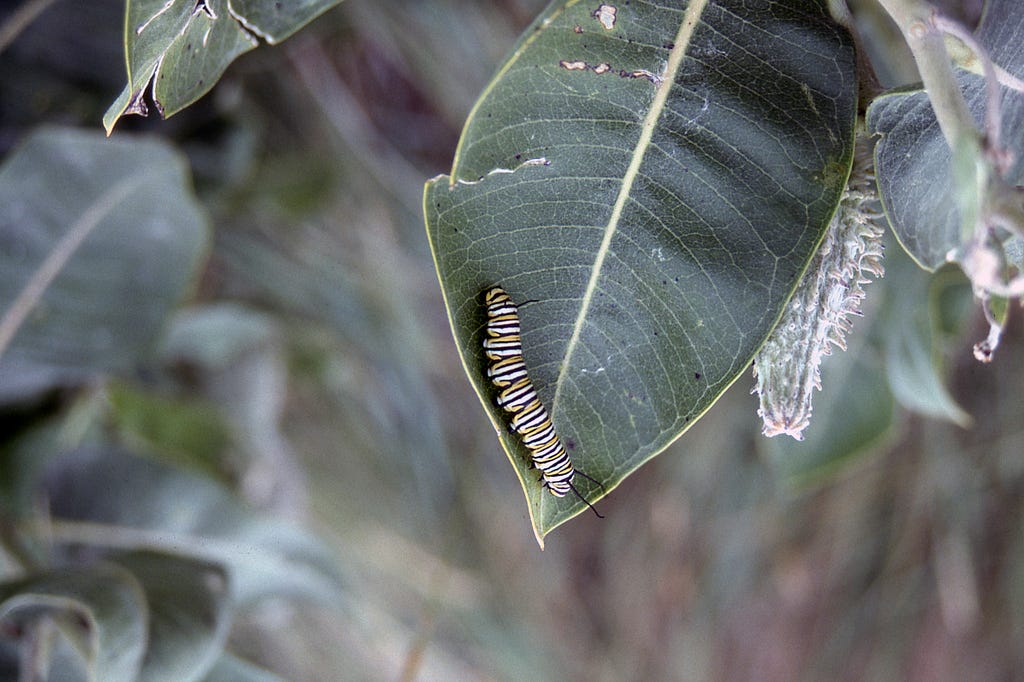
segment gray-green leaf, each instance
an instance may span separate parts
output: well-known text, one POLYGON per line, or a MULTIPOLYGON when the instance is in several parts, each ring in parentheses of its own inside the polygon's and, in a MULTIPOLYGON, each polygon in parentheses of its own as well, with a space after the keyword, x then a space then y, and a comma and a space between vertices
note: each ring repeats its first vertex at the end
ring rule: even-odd
POLYGON ((146 682, 187 682, 200 679, 211 669, 223 650, 233 614, 226 575, 218 565, 174 555, 154 552, 133 552, 112 557, 113 561, 131 571, 144 590, 149 610, 149 636, 140 679, 146 682))
POLYGON ((163 142, 137 138, 106 139, 102 135, 66 129, 44 129, 32 135, 0 168, 0 402, 57 385, 74 384, 105 373, 128 372, 153 348, 162 323, 194 277, 209 240, 207 219, 193 196, 186 161, 163 142))
POLYGON ((86 661, 90 680, 106 682, 135 682, 138 678, 147 638, 147 608, 141 587, 128 571, 111 565, 99 565, 93 567, 43 573, 0 586, 0 618, 27 622, 46 614, 73 613, 85 621, 88 631, 84 638, 87 642, 86 661))
MULTIPOLYGON (((555 2, 529 28, 476 105, 467 124, 450 174, 429 182, 424 195, 427 228, 453 328, 466 370, 488 411, 524 487, 537 539, 586 507, 578 499, 553 497, 541 488, 521 441, 507 430, 508 416, 495 406, 481 346, 484 317, 481 291, 500 283, 521 306, 524 357, 532 379, 578 469, 610 489, 690 427, 743 371, 777 320, 829 221, 849 172, 856 105, 853 47, 845 31, 831 21, 823 3, 803 0, 712 0, 687 2, 604 3, 555 2)), ((578 476, 577 487, 592 500, 603 492, 578 476)))
POLYGON ((965 323, 970 308, 958 307, 959 319, 944 319, 940 305, 944 295, 956 289, 966 291, 969 287, 955 270, 941 270, 933 275, 923 272, 903 257, 890 251, 889 284, 887 288, 885 354, 889 385, 896 399, 907 409, 933 418, 946 420, 964 427, 970 426, 972 419, 956 402, 945 386, 947 372, 942 361, 943 324, 958 331, 965 323))
POLYGON ((204 682, 284 682, 281 678, 266 670, 229 654, 225 654, 218 661, 204 680, 204 682))
POLYGON ((299 526, 255 513, 210 480, 107 448, 77 450, 58 461, 47 491, 55 521, 67 522, 61 539, 74 544, 156 550, 223 565, 227 569, 232 600, 243 605, 268 596, 295 596, 336 604, 341 596, 340 579, 336 564, 323 544, 299 526))

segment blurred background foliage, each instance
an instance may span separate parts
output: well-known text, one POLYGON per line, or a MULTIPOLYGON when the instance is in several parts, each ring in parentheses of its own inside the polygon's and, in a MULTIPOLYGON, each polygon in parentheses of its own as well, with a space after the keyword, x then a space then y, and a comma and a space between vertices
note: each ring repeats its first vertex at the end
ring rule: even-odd
MULTIPOLYGON (((865 319, 856 324, 849 352, 830 358, 805 443, 762 439, 750 379, 741 379, 694 428, 600 503, 605 521, 584 514, 551 536, 543 553, 535 545, 519 487, 457 358, 424 234, 419 200, 424 179, 448 170, 463 119, 505 52, 543 6, 543 0, 347 0, 278 47, 257 49, 236 61, 210 95, 169 120, 126 118, 113 135, 155 134, 184 152, 214 231, 209 256, 150 357, 127 374, 0 407, 6 539, 16 535, 16 490, 59 450, 36 436, 45 428, 94 433, 165 464, 227 484, 263 514, 304 524, 327 542, 343 580, 343 606, 263 599, 233 620, 230 650, 288 679, 1012 679, 1024 665, 1024 373, 1022 324, 1016 313, 992 365, 977 364, 969 349, 987 330, 958 273, 942 271, 932 281, 889 244, 885 279, 869 286, 865 319), (938 376, 952 400, 926 417, 895 404, 938 376), (967 429, 947 420, 955 406, 971 417, 967 429)), ((0 151, 5 157, 41 122, 99 130, 102 114, 123 86, 122 0, 58 0, 0 52, 0 151)), ((854 3, 886 87, 914 80, 879 17, 865 0, 854 3)), ((77 495, 101 494, 106 479, 82 476, 77 495)), ((978 19, 979 5, 955 3, 969 22, 978 19)), ((0 22, 19 3, 2 3, 0 22)))

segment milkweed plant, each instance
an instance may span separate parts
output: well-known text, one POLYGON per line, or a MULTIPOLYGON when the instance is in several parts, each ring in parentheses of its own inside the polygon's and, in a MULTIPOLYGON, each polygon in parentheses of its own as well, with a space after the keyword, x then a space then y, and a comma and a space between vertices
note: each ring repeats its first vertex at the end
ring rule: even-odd
MULTIPOLYGON (((1009 179, 1018 159, 1014 151, 1003 142, 1003 88, 1024 94, 1024 81, 995 64, 991 55, 971 31, 927 2, 916 0, 879 0, 882 6, 897 24, 912 53, 935 117, 952 155, 961 242, 945 254, 946 262, 957 264, 967 276, 989 326, 988 336, 974 345, 975 359, 988 364, 998 347, 1009 312, 1008 300, 1024 295, 1024 274, 1021 270, 1024 229, 1024 189, 1009 179), (951 63, 981 74, 984 80, 984 125, 977 127, 951 63)), ((753 369, 764 436, 788 435, 799 441, 811 421, 813 392, 821 389, 820 363, 836 348, 846 350, 846 338, 867 294, 865 285, 884 275, 883 258, 884 214, 881 209, 874 165, 874 138, 861 127, 858 131, 852 169, 846 189, 820 247, 794 293, 777 326, 755 358, 753 369)), ((844 2, 832 2, 831 11, 839 22, 854 27, 844 2)))

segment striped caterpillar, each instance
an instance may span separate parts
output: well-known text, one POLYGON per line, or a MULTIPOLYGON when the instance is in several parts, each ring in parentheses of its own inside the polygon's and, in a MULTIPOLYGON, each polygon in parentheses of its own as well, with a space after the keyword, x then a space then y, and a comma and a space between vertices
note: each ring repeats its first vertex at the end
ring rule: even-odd
POLYGON ((600 486, 598 482, 574 468, 568 453, 555 431, 550 417, 527 374, 522 352, 518 307, 501 287, 495 286, 486 291, 485 300, 488 320, 483 345, 487 358, 492 362, 486 373, 495 386, 502 389, 497 399, 498 406, 513 414, 509 428, 521 437, 524 445, 530 450, 532 464, 541 472, 545 487, 556 497, 562 497, 571 491, 602 519, 601 514, 580 494, 573 484, 574 477, 577 473, 600 486))

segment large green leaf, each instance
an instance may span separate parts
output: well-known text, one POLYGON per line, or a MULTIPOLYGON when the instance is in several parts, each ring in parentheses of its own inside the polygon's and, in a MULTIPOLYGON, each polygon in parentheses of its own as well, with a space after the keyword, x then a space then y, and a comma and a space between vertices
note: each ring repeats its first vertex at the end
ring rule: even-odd
POLYGON ((147 94, 163 116, 169 116, 190 105, 211 89, 232 61, 258 45, 257 37, 275 45, 341 0, 200 0, 127 0, 124 38, 128 77, 126 87, 104 115, 104 126, 109 134, 120 117, 126 113, 146 115, 148 111, 147 94))
POLYGON ((109 565, 99 565, 94 567, 37 574, 17 581, 0 585, 0 618, 26 622, 47 614, 76 614, 88 628, 79 638, 85 645, 84 653, 90 680, 106 682, 133 682, 138 679, 146 643, 148 621, 145 598, 138 582, 125 570, 109 565))
MULTIPOLYGON (((524 355, 531 376, 579 470, 611 487, 685 431, 749 365, 751 357, 771 330, 824 232, 849 172, 856 104, 853 48, 846 33, 831 21, 823 3, 800 0, 682 0, 607 4, 556 2, 529 28, 476 105, 468 121, 450 174, 428 182, 424 198, 428 232, 452 326, 467 371, 487 409, 524 487, 537 539, 586 507, 570 497, 557 499, 540 488, 524 447, 506 428, 507 416, 494 406, 482 348, 482 289, 500 283, 521 307, 524 355)), ((593 500, 601 491, 579 477, 580 489, 593 500)))
MULTIPOLYGON (((903 246, 922 267, 934 269, 945 263, 950 252, 960 246, 963 240, 960 205, 978 203, 977 187, 959 186, 954 180, 952 154, 939 126, 927 94, 918 88, 886 94, 876 99, 869 108, 867 121, 871 131, 882 135, 875 149, 878 184, 885 211, 895 234, 903 246)), ((1024 15, 1017 0, 990 0, 975 38, 987 49, 998 66, 1019 78, 1024 78, 1024 15)), ((1011 184, 1024 185, 1024 138, 1019 134, 1024 126, 1024 94, 1003 87, 1002 100, 1002 141, 1018 160, 1007 176, 1011 184)), ((963 71, 957 76, 967 103, 980 129, 986 106, 986 93, 983 77, 963 71)), ((963 159, 964 163, 973 164, 975 159, 963 159)))
POLYGON ((98 134, 65 129, 44 129, 32 135, 0 168, 0 402, 57 385, 74 384, 105 373, 129 372, 152 349, 164 320, 194 278, 209 239, 207 220, 192 193, 185 160, 161 141, 132 138, 109 140, 98 134))

